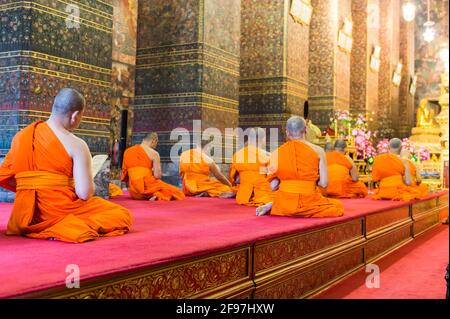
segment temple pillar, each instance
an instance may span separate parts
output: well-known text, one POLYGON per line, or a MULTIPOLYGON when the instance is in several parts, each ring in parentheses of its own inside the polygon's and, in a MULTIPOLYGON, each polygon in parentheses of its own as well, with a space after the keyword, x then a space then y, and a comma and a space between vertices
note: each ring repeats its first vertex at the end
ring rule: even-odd
POLYGON ((405 21, 404 19, 401 19, 400 26, 400 60, 403 66, 402 69, 402 77, 399 89, 399 94, 398 117, 396 121, 398 124, 398 136, 402 138, 411 136, 411 130, 414 126, 415 122, 414 115, 414 96, 410 94, 410 84, 415 72, 414 67, 415 62, 414 51, 415 46, 414 41, 414 23, 405 21))
POLYGON ((379 96, 378 103, 378 111, 375 118, 379 132, 379 137, 386 138, 393 138, 396 134, 394 127, 393 118, 398 118, 398 105, 399 91, 397 86, 393 84, 393 74, 399 59, 399 46, 400 12, 400 0, 380 0, 380 18, 379 41, 381 49, 380 70, 378 76, 378 92, 379 96))
POLYGON ((159 134, 159 150, 163 164, 164 180, 179 185, 178 167, 170 157, 170 150, 177 141, 170 139, 171 131, 176 128, 184 128, 192 134, 194 129, 193 120, 201 120, 201 130, 212 127, 224 132, 224 128, 233 128, 237 126, 238 112, 240 49, 240 0, 228 0, 225 6, 222 0, 152 0, 139 2, 138 13, 138 23, 136 73, 136 84, 134 110, 133 143, 140 143, 144 135, 151 130, 159 134))
POLYGON ((309 88, 308 93, 309 111, 312 122, 323 129, 327 127, 333 114, 333 110, 348 110, 350 102, 350 51, 338 45, 338 34, 343 28, 345 18, 351 19, 351 0, 313 0, 312 3, 314 10, 311 21, 309 51, 309 88))
POLYGON ((286 121, 291 115, 304 115, 304 104, 307 99, 308 85, 309 26, 297 23, 290 14, 291 0, 278 0, 274 1, 262 0, 242 0, 241 15, 241 73, 239 99, 239 126, 243 128, 258 126, 265 128, 274 128, 279 129, 278 141, 284 141, 284 129, 286 121))
POLYGON ((352 0, 351 6, 353 22, 353 34, 354 41, 351 55, 350 78, 350 112, 353 114, 365 114, 369 121, 369 128, 373 130, 375 126, 374 116, 378 108, 378 71, 370 68, 371 57, 375 49, 379 44, 380 13, 379 0, 352 0))
MULTIPOLYGON (((50 114, 55 95, 62 87, 72 87, 78 90, 85 96, 87 108, 80 127, 74 133, 85 140, 93 153, 107 153, 110 149, 110 103, 112 35, 112 20, 113 8, 110 1, 84 0, 74 0, 69 4, 61 1, 37 0, 30 2, 3 0, 0 7, 0 161, 10 148, 12 138, 18 130, 37 120, 46 120, 50 114)), ((0 201, 11 200, 6 193, 0 191, 0 201)))

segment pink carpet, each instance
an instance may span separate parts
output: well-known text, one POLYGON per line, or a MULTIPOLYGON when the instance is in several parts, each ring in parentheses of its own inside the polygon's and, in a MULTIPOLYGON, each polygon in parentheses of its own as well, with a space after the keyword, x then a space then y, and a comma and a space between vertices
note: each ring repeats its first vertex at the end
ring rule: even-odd
MULTIPOLYGON (((112 200, 130 209, 135 217, 132 231, 124 236, 105 238, 82 244, 72 244, 60 242, 30 239, 14 236, 4 236, 6 226, 12 204, 0 204, 0 297, 13 296, 58 286, 63 286, 67 275, 65 269, 68 264, 77 264, 80 268, 82 285, 84 279, 162 264, 172 261, 185 259, 231 248, 278 236, 327 226, 384 210, 407 205, 401 202, 375 201, 370 199, 344 200, 345 216, 340 218, 308 219, 272 216, 256 217, 254 208, 237 205, 233 199, 189 198, 184 201, 174 202, 161 202, 135 201, 123 196, 112 200)), ((441 195, 437 193, 433 197, 441 195)))
POLYGON ((445 299, 446 287, 446 282, 444 278, 449 260, 449 230, 448 225, 441 225, 431 231, 420 236, 415 240, 398 249, 398 250, 374 263, 380 267, 380 288, 366 288, 365 282, 366 278, 369 274, 364 269, 325 291, 315 298, 320 299, 445 299))

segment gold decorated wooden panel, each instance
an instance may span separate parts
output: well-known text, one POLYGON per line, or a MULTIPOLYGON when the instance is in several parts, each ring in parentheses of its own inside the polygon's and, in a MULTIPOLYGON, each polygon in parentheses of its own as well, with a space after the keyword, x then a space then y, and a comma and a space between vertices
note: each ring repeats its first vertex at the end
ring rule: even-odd
POLYGON ((209 291, 216 297, 231 295, 240 293, 234 287, 242 287, 241 292, 247 295, 251 295, 252 286, 251 275, 250 247, 230 252, 219 254, 189 262, 171 265, 155 270, 151 270, 122 278, 113 278, 109 280, 102 280, 97 284, 92 284, 78 290, 67 293, 60 291, 49 297, 78 299, 169 299, 207 297, 209 291), (216 293, 221 290, 221 294, 216 293))
POLYGON ((266 285, 256 286, 255 299, 288 299, 299 298, 307 296, 339 279, 363 265, 363 250, 360 248, 339 256, 338 256, 319 266, 281 278, 280 280, 266 285))
POLYGON ((414 237, 418 235, 437 224, 439 221, 439 211, 435 211, 422 217, 413 223, 413 231, 414 237))
POLYGON ((332 226, 327 228, 300 234, 266 242, 256 244, 254 254, 254 265, 256 275, 262 272, 284 264, 288 262, 293 262, 324 250, 347 242, 359 238, 363 238, 362 229, 362 219, 357 219, 345 223, 332 226))
POLYGON ((437 205, 438 200, 439 199, 435 198, 433 199, 415 204, 412 205, 412 211, 413 217, 424 212, 432 209, 436 207, 437 205))
POLYGON ((386 253, 390 250, 403 243, 410 239, 411 239, 411 228, 410 224, 408 224, 375 239, 371 240, 366 244, 365 251, 365 258, 366 262, 371 260, 386 253))
POLYGON ((449 196, 447 193, 446 195, 440 196, 438 199, 438 203, 439 205, 444 204, 448 206, 449 200, 449 196))
POLYGON ((370 215, 366 217, 366 233, 370 233, 381 229, 385 227, 393 224, 399 222, 410 219, 409 206, 408 206, 395 209, 376 214, 370 215))

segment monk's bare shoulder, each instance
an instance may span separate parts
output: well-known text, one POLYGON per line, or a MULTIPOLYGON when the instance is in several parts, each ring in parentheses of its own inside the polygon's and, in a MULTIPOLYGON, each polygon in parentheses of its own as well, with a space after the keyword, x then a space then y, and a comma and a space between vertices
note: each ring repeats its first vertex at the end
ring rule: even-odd
POLYGON ((84 154, 88 153, 90 156, 90 151, 88 146, 86 142, 80 138, 71 133, 68 136, 71 143, 72 152, 75 154, 76 153, 82 155, 80 154, 84 154))
POLYGON ((325 152, 322 147, 316 145, 307 141, 303 141, 304 143, 312 148, 320 158, 324 158, 326 156, 325 153, 325 152))
POLYGON ((148 148, 148 153, 151 159, 154 160, 158 160, 160 159, 160 155, 159 154, 156 150, 152 148, 148 148))
POLYGON ((209 156, 203 152, 202 151, 202 156, 204 161, 209 164, 213 164, 214 162, 214 160, 209 156))

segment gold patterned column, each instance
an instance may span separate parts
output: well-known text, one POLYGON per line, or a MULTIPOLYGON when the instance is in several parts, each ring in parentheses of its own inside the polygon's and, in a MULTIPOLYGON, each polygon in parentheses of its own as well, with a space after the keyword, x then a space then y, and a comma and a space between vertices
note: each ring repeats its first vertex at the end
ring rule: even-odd
POLYGON ((303 109, 308 93, 308 62, 309 30, 308 24, 297 20, 291 13, 291 5, 304 5, 308 1, 296 0, 263 1, 259 0, 241 0, 241 72, 239 102, 239 126, 243 128, 255 126, 279 128, 281 133, 279 137, 282 141, 283 128, 288 117, 293 114, 298 115, 303 115, 303 109))
POLYGON ((133 143, 140 143, 144 135, 150 131, 158 132, 160 142, 158 146, 165 174, 164 179, 174 184, 180 183, 178 167, 171 162, 170 150, 177 141, 171 140, 170 135, 174 128, 186 128, 191 134, 194 129, 193 120, 202 120, 202 130, 210 127, 218 129, 223 132, 225 128, 237 127, 238 114, 239 79, 240 65, 240 0, 227 0, 225 6, 223 1, 215 0, 148 0, 139 2, 138 11, 137 57, 136 68, 136 86, 134 110, 133 143))
MULTIPOLYGON (((352 114, 363 114, 367 115, 369 119, 377 112, 378 106, 378 75, 380 64, 380 56, 377 56, 377 52, 381 52, 379 45, 380 13, 379 0, 352 0, 351 7, 353 20, 354 40, 351 59, 350 90, 350 110, 352 114)), ((373 121, 370 125, 373 130, 373 121)))
POLYGON ((399 95, 398 118, 394 119, 394 123, 398 123, 398 137, 408 137, 414 125, 414 97, 409 93, 411 80, 414 75, 414 65, 415 61, 414 52, 414 23, 405 21, 404 19, 401 19, 400 26, 400 59, 402 66, 401 82, 399 88, 399 95))
POLYGON ((312 17, 310 30, 309 59, 309 114, 313 122, 323 128, 327 128, 332 111, 337 109, 344 110, 348 110, 350 102, 350 62, 351 48, 347 43, 353 40, 352 31, 346 35, 345 24, 352 23, 351 12, 351 0, 313 0, 312 3, 314 10, 312 17), (337 39, 341 40, 340 44, 337 39))

